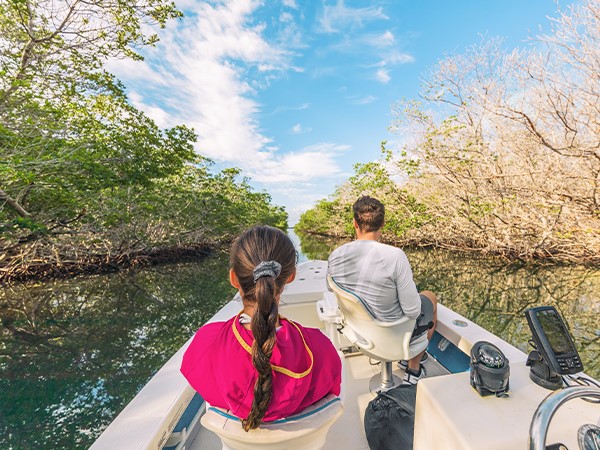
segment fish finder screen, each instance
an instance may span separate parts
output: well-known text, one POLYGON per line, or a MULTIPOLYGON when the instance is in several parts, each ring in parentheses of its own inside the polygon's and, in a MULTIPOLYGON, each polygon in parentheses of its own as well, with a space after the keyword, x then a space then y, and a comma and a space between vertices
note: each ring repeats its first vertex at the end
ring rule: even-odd
POLYGON ((544 310, 542 311, 538 311, 537 315, 541 326, 555 354, 562 354, 576 351, 573 347, 568 336, 568 332, 565 328, 558 315, 553 310, 544 310))

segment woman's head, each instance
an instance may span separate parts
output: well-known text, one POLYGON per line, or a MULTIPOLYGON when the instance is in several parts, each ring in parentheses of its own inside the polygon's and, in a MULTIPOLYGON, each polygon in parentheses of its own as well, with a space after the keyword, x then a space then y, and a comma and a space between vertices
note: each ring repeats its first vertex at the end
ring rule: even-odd
POLYGON ((254 387, 254 400, 248 417, 242 421, 245 431, 258 427, 266 412, 272 393, 272 372, 270 360, 275 342, 278 317, 278 304, 277 299, 286 283, 292 281, 295 275, 296 253, 293 245, 288 236, 278 229, 266 226, 257 226, 243 232, 232 245, 230 253, 231 279, 233 285, 239 289, 245 304, 255 304, 251 325, 254 341, 252 347, 252 361, 258 373, 258 377, 254 387))
POLYGON ((296 259, 296 253, 293 244, 288 236, 280 230, 269 226, 256 226, 243 232, 232 244, 230 252, 230 266, 236 277, 244 301, 253 302, 257 300, 257 291, 264 287, 269 288, 272 280, 273 291, 271 297, 279 296, 284 286, 295 273, 296 259), (255 284, 254 273, 258 265, 270 261, 274 261, 281 265, 280 273, 275 278, 267 276, 260 278, 255 284))

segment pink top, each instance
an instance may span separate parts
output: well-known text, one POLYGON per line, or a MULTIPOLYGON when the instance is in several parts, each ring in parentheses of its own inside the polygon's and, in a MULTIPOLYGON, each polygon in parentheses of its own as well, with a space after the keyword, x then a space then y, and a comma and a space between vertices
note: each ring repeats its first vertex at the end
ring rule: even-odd
MULTIPOLYGON (((249 414, 254 396, 254 385, 258 375, 249 352, 253 341, 252 332, 244 328, 239 322, 239 315, 225 322, 214 322, 200 328, 184 354, 181 371, 193 388, 211 405, 227 409, 238 418, 246 418, 249 414)), ((318 329, 304 327, 281 317, 281 325, 276 334, 276 342, 271 359, 273 370, 273 394, 263 421, 270 421, 289 417, 329 394, 339 395, 341 380, 341 361, 334 347, 327 337, 318 329)))

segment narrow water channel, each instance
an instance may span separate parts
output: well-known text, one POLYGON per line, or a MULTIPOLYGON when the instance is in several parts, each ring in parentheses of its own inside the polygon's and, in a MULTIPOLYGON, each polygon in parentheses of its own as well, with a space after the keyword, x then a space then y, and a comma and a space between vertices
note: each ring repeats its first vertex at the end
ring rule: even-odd
MULTIPOLYGON (((173 353, 234 294, 227 277, 227 255, 219 254, 197 262, 151 267, 141 271, 77 278, 71 280, 17 285, 0 289, 0 449, 86 449, 99 434, 173 353)), ((407 251, 419 288, 437 291, 443 303, 526 351, 529 331, 522 312, 529 306, 548 304, 556 306, 568 322, 588 373, 600 378, 600 271, 581 267, 527 267, 512 265, 496 260, 429 250, 407 251)), ((324 259, 341 242, 305 236, 299 237, 291 233, 299 249, 299 260, 324 259)))

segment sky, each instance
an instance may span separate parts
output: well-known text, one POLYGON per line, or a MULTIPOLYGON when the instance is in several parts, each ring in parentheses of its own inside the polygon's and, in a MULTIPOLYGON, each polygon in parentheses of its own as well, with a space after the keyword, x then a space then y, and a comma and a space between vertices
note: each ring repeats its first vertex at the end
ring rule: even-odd
POLYGON ((126 86, 129 100, 155 120, 160 128, 183 124, 193 127, 198 135, 197 152, 214 160, 217 168, 240 167, 255 189, 270 192, 274 203, 286 207, 292 226, 301 213, 328 196, 353 173, 353 165, 379 159, 381 141, 386 140, 393 150, 395 136, 387 130, 392 121, 391 106, 402 98, 418 98, 421 83, 438 61, 448 55, 464 53, 465 49, 488 38, 501 36, 507 49, 530 46, 529 38, 550 29, 548 18, 556 16, 557 4, 552 0, 453 1, 443 0, 317 0, 239 0, 219 1, 175 0, 184 17, 156 31, 160 40, 156 47, 142 49, 144 61, 112 60, 108 67, 126 86))

